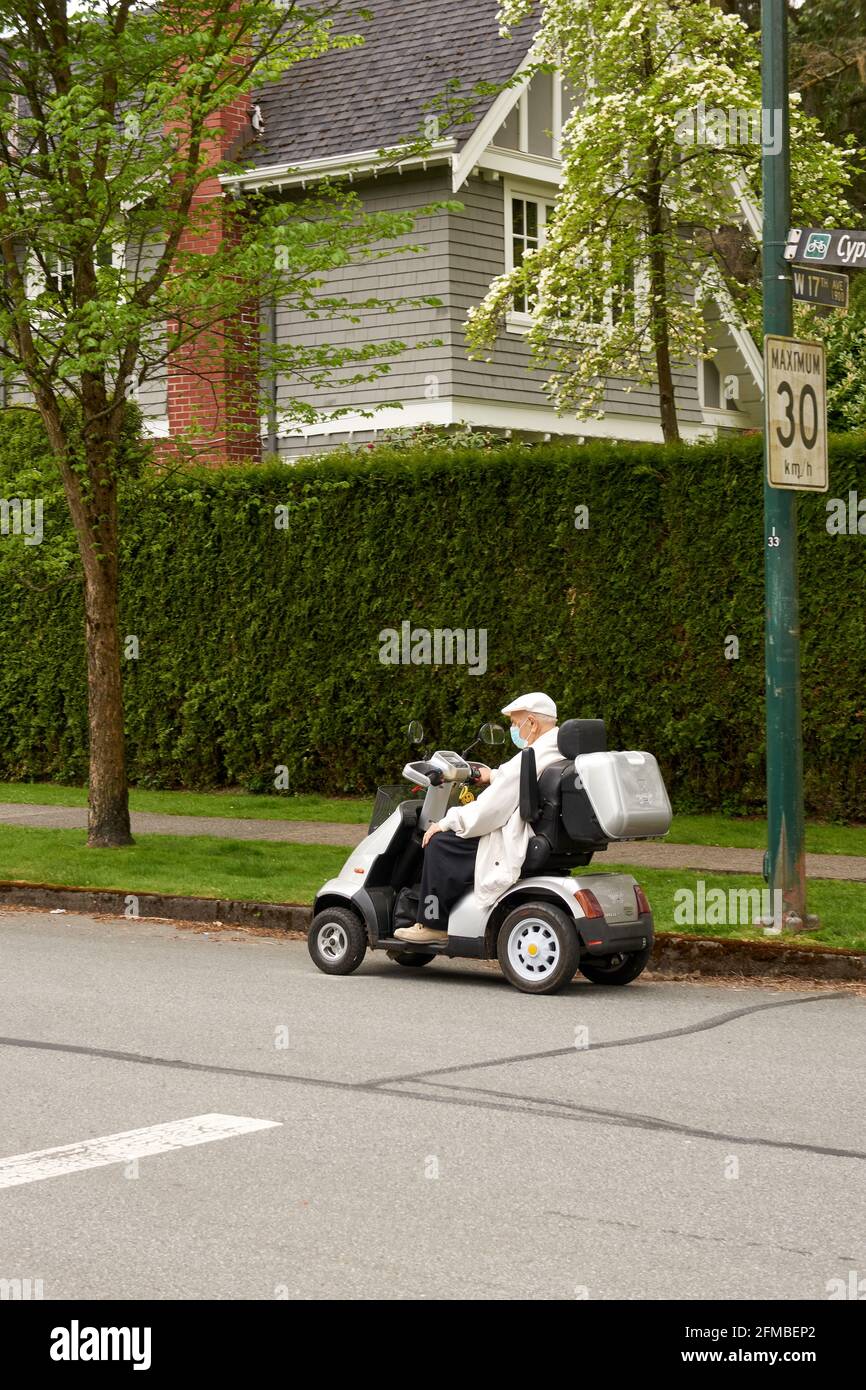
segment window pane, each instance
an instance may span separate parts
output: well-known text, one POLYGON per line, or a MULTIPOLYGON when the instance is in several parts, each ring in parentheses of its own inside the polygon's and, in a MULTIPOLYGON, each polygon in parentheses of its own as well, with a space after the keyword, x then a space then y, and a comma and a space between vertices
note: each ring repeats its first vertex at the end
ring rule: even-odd
POLYGON ((715 362, 711 360, 705 360, 703 364, 704 390, 704 403, 707 408, 720 408, 720 374, 715 362))
POLYGON ((538 203, 527 199, 526 204, 526 230, 527 236, 537 239, 538 235, 538 203))
POLYGON ((562 119, 563 127, 571 115, 577 104, 577 95, 575 91, 565 79, 562 80, 562 119))
POLYGON ((612 319, 615 324, 623 317, 629 322, 634 322, 634 268, 631 264, 626 270, 619 281, 612 289, 611 302, 612 319))
POLYGON ((528 91, 528 152, 553 158, 552 130, 553 126, 553 74, 541 72, 533 78, 528 91))
POLYGON ((518 106, 516 105, 510 112, 494 137, 492 143, 496 147, 514 150, 519 149, 519 115, 518 106))

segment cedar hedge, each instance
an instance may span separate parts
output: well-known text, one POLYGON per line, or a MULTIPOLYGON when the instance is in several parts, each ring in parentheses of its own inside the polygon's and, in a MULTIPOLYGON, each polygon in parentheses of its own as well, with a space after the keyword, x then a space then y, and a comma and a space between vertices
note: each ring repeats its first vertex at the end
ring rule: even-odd
MULTIPOLYGON (((606 443, 464 448, 404 446, 333 454, 300 464, 189 471, 160 479, 144 468, 123 489, 122 626, 139 640, 139 655, 125 666, 130 777, 138 786, 273 789, 276 768, 285 766, 291 791, 357 792, 395 780, 408 754, 405 725, 417 716, 438 743, 463 748, 483 720, 524 689, 546 689, 562 714, 605 716, 612 746, 645 748, 657 753, 677 809, 761 810, 764 792, 762 460, 758 437, 674 448, 606 443), (380 631, 412 628, 487 630, 485 673, 464 665, 382 664, 380 631), (589 529, 574 526, 578 505, 589 508, 589 529), (739 639, 739 659, 724 655, 728 636, 739 639)), ((29 412, 6 411, 0 429, 0 498, 25 476, 44 478, 46 539, 15 566, 0 564, 0 778, 81 781, 87 776, 82 607, 78 581, 40 585, 21 571, 74 551, 44 439, 29 412)), ((866 819, 866 640, 866 536, 827 534, 827 498, 803 496, 799 511, 806 787, 809 811, 829 817, 866 819)), ((832 440, 830 497, 866 496, 866 437, 849 435, 832 440)))

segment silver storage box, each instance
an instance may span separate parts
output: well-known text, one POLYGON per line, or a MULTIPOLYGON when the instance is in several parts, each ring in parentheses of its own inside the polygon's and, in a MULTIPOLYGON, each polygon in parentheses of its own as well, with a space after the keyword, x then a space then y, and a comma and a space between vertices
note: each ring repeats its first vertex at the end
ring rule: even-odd
POLYGON ((672 817, 670 801, 655 757, 649 753, 634 751, 606 751, 579 755, 575 760, 576 781, 585 789, 593 810, 605 834, 612 840, 623 840, 649 838, 664 835, 670 828, 672 817))

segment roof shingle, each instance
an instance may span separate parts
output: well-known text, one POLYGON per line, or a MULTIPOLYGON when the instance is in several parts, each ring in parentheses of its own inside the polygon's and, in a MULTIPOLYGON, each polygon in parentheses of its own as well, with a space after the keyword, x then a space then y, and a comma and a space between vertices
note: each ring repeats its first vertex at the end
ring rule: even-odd
MULTIPOLYGON (((478 81, 502 83, 515 73, 529 48, 535 25, 530 19, 509 39, 499 38, 497 19, 499 0, 368 0, 375 17, 370 21, 344 21, 335 26, 337 32, 364 35, 363 46, 303 61, 289 69, 284 77, 256 94, 265 119, 265 134, 251 153, 254 167, 324 158, 395 145, 417 134, 425 115, 425 103, 445 90, 450 80, 459 79, 461 93, 468 96, 478 81)), ((464 145, 493 100, 488 95, 472 103, 473 121, 442 131, 464 145)))

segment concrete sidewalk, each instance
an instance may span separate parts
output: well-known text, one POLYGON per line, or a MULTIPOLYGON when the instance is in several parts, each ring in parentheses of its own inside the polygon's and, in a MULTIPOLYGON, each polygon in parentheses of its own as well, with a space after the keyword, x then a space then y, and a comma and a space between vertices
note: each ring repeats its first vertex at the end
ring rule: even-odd
MULTIPOLYGON (((312 821, 240 819, 142 813, 132 813, 133 834, 207 835, 235 839, 354 847, 368 833, 364 825, 312 821)), ((761 876, 764 867, 762 850, 654 842, 629 842, 612 846, 594 859, 595 866, 630 864, 649 868, 697 870, 703 872, 734 872, 761 876)), ((0 824, 48 828, 87 828, 86 808, 0 803, 0 824)), ((851 880, 866 883, 866 856, 806 854, 806 868, 809 878, 851 880)))
MULTIPOLYGON (((367 834, 365 825, 274 819, 240 819, 133 812, 131 818, 133 834, 163 834, 181 836, 214 836, 222 838, 353 847, 367 834)), ((87 808, 0 803, 0 824, 56 829, 61 828, 85 829, 87 824, 87 808)))

